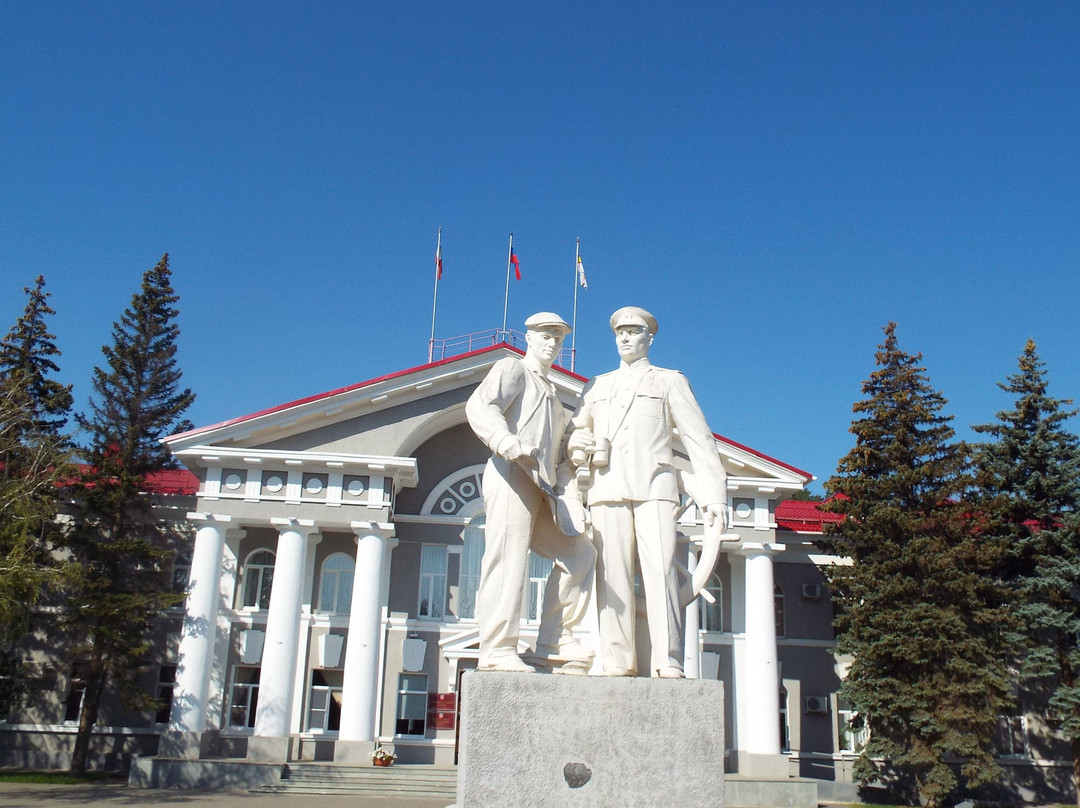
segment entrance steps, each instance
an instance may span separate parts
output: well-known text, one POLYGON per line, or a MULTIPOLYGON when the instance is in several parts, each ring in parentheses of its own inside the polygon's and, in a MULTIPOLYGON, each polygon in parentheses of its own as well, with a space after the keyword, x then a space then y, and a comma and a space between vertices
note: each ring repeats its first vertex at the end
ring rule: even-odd
POLYGON ((352 795, 446 799, 448 805, 456 800, 457 774, 456 769, 439 769, 427 764, 397 764, 387 767, 322 763, 290 762, 283 770, 281 780, 275 784, 261 786, 255 790, 262 793, 337 795, 352 795))

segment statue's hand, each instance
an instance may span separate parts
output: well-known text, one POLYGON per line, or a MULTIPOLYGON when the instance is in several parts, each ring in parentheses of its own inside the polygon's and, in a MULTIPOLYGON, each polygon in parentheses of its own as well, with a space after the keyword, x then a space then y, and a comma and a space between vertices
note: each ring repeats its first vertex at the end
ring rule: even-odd
POLYGON ((585 427, 579 429, 575 429, 568 440, 567 445, 567 450, 573 465, 578 466, 584 465, 588 459, 588 454, 595 448, 595 439, 592 432, 589 428, 585 427))
POLYGON ((506 459, 511 461, 535 459, 539 454, 539 449, 523 442, 516 436, 512 436, 506 440, 505 445, 500 447, 502 456, 506 459))
POLYGON ((707 527, 714 528, 722 534, 726 525, 726 506, 720 503, 715 503, 707 506, 704 511, 705 522, 707 527))

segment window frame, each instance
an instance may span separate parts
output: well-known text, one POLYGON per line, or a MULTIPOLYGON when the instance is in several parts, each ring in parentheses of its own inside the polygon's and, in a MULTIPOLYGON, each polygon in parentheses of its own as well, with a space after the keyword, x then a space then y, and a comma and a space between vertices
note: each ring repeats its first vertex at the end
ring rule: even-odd
POLYGON ((350 613, 353 588, 356 567, 354 558, 345 552, 335 552, 328 556, 323 562, 320 569, 319 590, 316 611, 325 614, 346 615, 350 613), (332 609, 324 608, 324 600, 327 584, 332 581, 334 588, 332 609), (329 563, 343 559, 349 563, 348 569, 328 569, 329 563), (342 586, 342 578, 346 579, 346 586, 342 586))
POLYGON ((276 553, 268 548, 263 547, 254 550, 246 557, 241 578, 240 608, 250 610, 268 610, 271 595, 276 564, 276 553), (249 579, 254 573, 258 576, 255 580, 255 592, 254 603, 248 604, 249 579), (268 554, 274 562, 269 564, 254 560, 256 556, 264 553, 268 554), (265 598, 263 591, 265 587, 265 598))
POLYGON ((440 622, 444 621, 446 617, 448 565, 448 546, 444 544, 421 544, 419 583, 417 599, 417 618, 440 622), (434 555, 436 564, 441 563, 441 571, 432 571, 425 569, 425 559, 434 555))
POLYGON ((254 729, 258 706, 258 696, 261 674, 261 666, 241 665, 234 665, 230 675, 230 680, 226 713, 227 728, 231 730, 249 730, 254 729), (238 707, 243 707, 245 719, 243 724, 235 724, 233 718, 238 707), (251 671, 251 681, 237 681, 237 674, 242 671, 251 671), (238 705, 235 698, 238 687, 246 693, 243 705, 238 705))
POLYGON ((711 604, 699 595, 698 599, 699 617, 699 630, 717 633, 723 633, 723 584, 718 573, 714 572, 708 579, 704 588, 715 598, 715 604, 711 604), (709 613, 714 614, 718 624, 715 628, 710 625, 709 613))
MULTIPOLYGON (((395 713, 395 737, 404 737, 415 738, 426 737, 428 728, 427 715, 427 705, 429 693, 428 687, 430 679, 429 674, 417 672, 399 672, 398 676, 397 703, 395 713), (403 715, 417 699, 421 700, 423 717, 419 719, 403 715), (419 733, 413 732, 402 732, 402 722, 412 722, 420 720, 422 729, 419 733), (420 690, 408 685, 417 684, 422 680, 424 689, 420 690)), ((408 729, 412 729, 412 725, 406 725, 408 729)))

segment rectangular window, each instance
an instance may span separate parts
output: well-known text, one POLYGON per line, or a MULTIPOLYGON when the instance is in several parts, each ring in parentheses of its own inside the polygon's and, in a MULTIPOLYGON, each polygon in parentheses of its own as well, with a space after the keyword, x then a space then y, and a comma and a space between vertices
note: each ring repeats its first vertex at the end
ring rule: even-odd
POLYGON ((1030 757, 1026 742, 1026 715, 999 715, 993 738, 993 747, 999 757, 1030 757))
POLYGON ((427 674, 403 673, 399 675, 398 701, 395 734, 400 735, 423 736, 426 732, 426 724, 428 695, 427 684, 428 678, 427 674))
POLYGON ((321 670, 317 669, 312 671, 312 685, 309 696, 308 731, 338 731, 340 727, 340 716, 343 682, 343 672, 338 670, 321 670))
POLYGON ((186 592, 189 582, 191 571, 192 559, 192 555, 189 551, 181 550, 176 553, 173 564, 173 570, 172 591, 176 593, 182 593, 186 592))
POLYGON ((526 620, 531 621, 539 621, 541 616, 543 593, 548 578, 553 568, 553 561, 530 551, 528 562, 528 575, 526 609, 526 620))
POLYGON ((848 754, 860 754, 868 739, 868 730, 864 725, 854 730, 851 725, 853 720, 857 717, 858 713, 847 706, 845 702, 839 701, 837 712, 837 726, 838 752, 848 754))
POLYGON ((460 561, 458 617, 464 619, 475 619, 475 605, 481 574, 482 559, 485 547, 485 536, 483 526, 478 527, 471 525, 464 530, 464 543, 460 561))
POLYGON ((258 690, 260 674, 260 668, 252 667, 236 666, 233 672, 233 681, 230 691, 229 716, 229 726, 237 728, 254 728, 258 701, 258 690))
POLYGON ((790 752, 790 734, 788 718, 788 691, 782 687, 779 691, 779 730, 781 751, 786 752, 790 752))
POLYGON ((72 669, 69 685, 68 695, 65 701, 64 723, 78 723, 87 686, 84 666, 77 664, 72 669))
POLYGON ((441 621, 445 614, 445 608, 447 581, 447 547, 443 545, 423 545, 421 553, 421 566, 418 616, 441 621))
POLYGON ((155 718, 155 722, 159 724, 167 724, 170 719, 171 709, 175 684, 177 665, 162 665, 159 672, 157 691, 157 710, 155 718))

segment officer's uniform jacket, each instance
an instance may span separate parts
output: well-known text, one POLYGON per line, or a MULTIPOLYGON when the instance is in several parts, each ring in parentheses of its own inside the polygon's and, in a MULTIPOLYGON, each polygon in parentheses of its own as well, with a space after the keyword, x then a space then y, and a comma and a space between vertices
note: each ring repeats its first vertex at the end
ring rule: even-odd
POLYGON ((606 468, 594 469, 588 494, 589 504, 655 500, 679 502, 680 496, 673 451, 675 428, 689 457, 695 480, 691 493, 701 508, 726 501, 726 476, 711 432, 686 378, 679 372, 652 366, 646 356, 631 365, 622 365, 618 370, 597 376, 584 389, 579 407, 572 420, 570 429, 589 427, 596 438, 607 438, 611 443, 609 464, 606 468))

